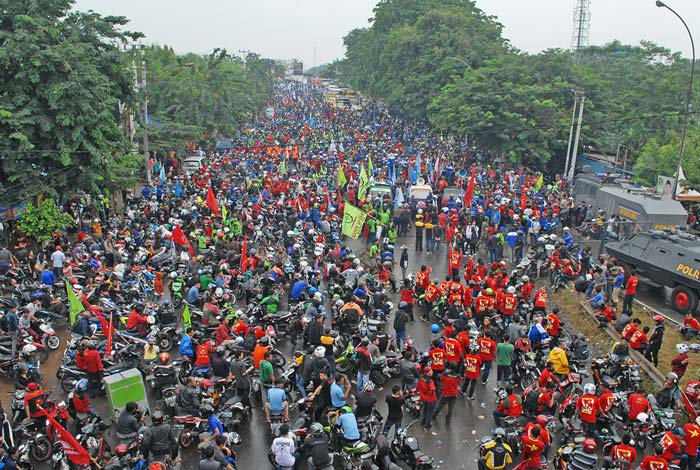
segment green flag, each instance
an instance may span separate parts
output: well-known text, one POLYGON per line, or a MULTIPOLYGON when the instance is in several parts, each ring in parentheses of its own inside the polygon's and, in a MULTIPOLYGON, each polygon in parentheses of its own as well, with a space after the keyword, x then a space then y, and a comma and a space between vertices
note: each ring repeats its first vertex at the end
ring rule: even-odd
POLYGON ((343 216, 342 227, 342 234, 346 235, 354 239, 359 238, 364 224, 367 217, 366 213, 358 208, 346 202, 343 216))
POLYGON ((73 326, 75 322, 76 318, 78 314, 85 310, 80 300, 74 292, 70 286, 69 282, 65 280, 66 291, 69 302, 69 313, 70 325, 73 326))
POLYGON ((360 180, 358 196, 361 201, 365 199, 370 186, 369 178, 364 166, 362 165, 360 175, 360 180))
POLYGON ((368 169, 370 174, 373 174, 373 163, 371 158, 372 157, 368 155, 368 169))
POLYGON ((287 172, 286 163, 286 158, 284 158, 280 167, 280 171, 281 173, 285 173, 287 172))
POLYGON ((347 184, 347 180, 343 170, 342 165, 339 164, 338 166, 337 183, 339 188, 343 187, 347 184))
POLYGON ((184 309, 182 313, 183 321, 183 325, 185 329, 193 327, 192 326, 192 325, 189 305, 186 304, 184 309))

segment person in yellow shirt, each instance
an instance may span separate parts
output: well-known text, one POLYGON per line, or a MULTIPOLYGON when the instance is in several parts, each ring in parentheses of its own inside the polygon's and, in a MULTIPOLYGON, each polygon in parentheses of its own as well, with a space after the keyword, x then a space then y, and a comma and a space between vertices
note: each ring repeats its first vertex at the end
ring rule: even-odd
POLYGON ((554 347, 550 352, 548 358, 548 362, 552 363, 554 367, 554 373, 561 375, 568 375, 570 371, 568 357, 567 359, 565 348, 565 342, 562 340, 560 340, 557 347, 554 347))

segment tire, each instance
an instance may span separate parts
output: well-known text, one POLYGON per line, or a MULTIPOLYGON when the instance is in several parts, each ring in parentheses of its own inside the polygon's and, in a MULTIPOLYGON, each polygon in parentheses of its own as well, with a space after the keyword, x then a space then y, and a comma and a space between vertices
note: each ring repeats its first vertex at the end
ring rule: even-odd
POLYGON ((344 360, 336 364, 336 370, 338 373, 345 374, 349 373, 351 371, 352 367, 349 361, 350 360, 344 360))
POLYGON ((183 299, 179 296, 176 295, 172 297, 172 302, 173 306, 175 309, 179 308, 182 304, 183 303, 183 299))
POLYGON ((293 380, 286 380, 284 384, 284 389, 286 394, 289 395, 291 394, 294 389, 294 385, 292 381, 293 380))
POLYGON ((646 438, 645 438, 638 435, 636 436, 635 437, 635 445, 640 451, 644 451, 645 450, 647 445, 646 438))
POLYGON ((59 336, 49 336, 46 341, 46 345, 51 351, 55 350, 59 348, 61 343, 61 340, 59 336))
POLYGON ((38 354, 39 358, 40 359, 42 363, 44 363, 48 360, 49 354, 48 348, 38 348, 37 346, 36 354, 38 354))
POLYGON ((51 441, 47 437, 43 435, 39 435, 32 441, 30 452, 32 459, 38 462, 43 462, 49 459, 52 453, 52 445, 51 441))
POLYGON ((72 392, 74 390, 75 386, 78 381, 78 379, 74 378, 65 378, 61 380, 61 386, 62 390, 68 393, 72 392))
POLYGON ((677 285, 673 290, 671 294, 671 303, 674 309, 684 314, 688 312, 694 313, 698 305, 698 294, 693 290, 683 285, 677 285))
POLYGON ((272 350, 272 356, 271 363, 276 367, 281 368, 285 366, 286 362, 286 360, 283 354, 282 354, 277 350, 272 350))
POLYGON ((180 435, 179 440, 180 446, 183 448, 187 448, 191 446, 193 444, 194 440, 192 437, 191 433, 188 431, 183 431, 180 435))
POLYGON ((278 468, 278 466, 275 460, 275 456, 273 455, 272 450, 269 450, 268 453, 268 459, 269 463, 274 467, 272 468, 278 468))
POLYGON ((523 391, 525 390, 535 382, 535 379, 531 373, 527 373, 521 377, 520 382, 520 386, 523 391))
POLYGON ((380 371, 372 371, 370 375, 370 380, 375 383, 374 384, 378 386, 382 386, 386 383, 387 379, 380 371))
POLYGON ((178 374, 178 379, 182 385, 186 385, 186 383, 191 374, 192 370, 192 368, 191 363, 187 362, 183 362, 181 365, 180 370, 178 374))
POLYGON ((425 308, 429 305, 427 301, 423 298, 419 298, 416 302, 416 305, 421 308, 425 308))
POLYGON ((174 345, 174 344, 171 338, 167 336, 162 336, 159 341, 159 344, 158 344, 160 352, 169 352, 173 349, 174 345))

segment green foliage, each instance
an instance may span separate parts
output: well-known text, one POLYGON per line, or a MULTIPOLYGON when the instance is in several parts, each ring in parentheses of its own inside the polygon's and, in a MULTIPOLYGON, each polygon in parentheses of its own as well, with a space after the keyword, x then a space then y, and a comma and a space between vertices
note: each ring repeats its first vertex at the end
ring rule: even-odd
MULTIPOLYGON (((652 137, 642 149, 635 163, 633 170, 639 180, 645 184, 654 186, 658 175, 669 176, 675 175, 680 151, 680 133, 673 132, 668 134, 660 141, 652 137)), ((700 130, 694 129, 688 133, 686 140, 686 146, 684 151, 683 168, 687 184, 694 188, 700 187, 700 130)))
POLYGON ((46 242, 51 240, 53 234, 62 227, 70 225, 74 222, 72 216, 64 212, 58 207, 53 199, 49 198, 44 200, 36 206, 30 203, 22 214, 17 223, 20 230, 27 236, 39 242, 46 242))
MULTIPOLYGON (((549 50, 535 55, 525 54, 511 47, 501 36, 502 26, 467 0, 381 0, 376 7, 368 28, 352 30, 345 38, 346 58, 328 69, 337 77, 413 119, 428 119, 439 132, 465 137, 487 150, 514 160, 543 165, 566 152, 575 89, 585 93, 586 105, 579 151, 596 150, 613 151, 623 143, 635 157, 652 137, 661 145, 670 143, 669 129, 680 130, 690 63, 679 55, 652 43, 642 42, 638 47, 616 43, 586 48, 576 58, 567 51, 549 50)), ((690 128, 700 129, 698 114, 692 114, 690 128)), ((553 168, 563 168, 563 157, 551 161, 553 168)), ((698 103, 700 86, 692 99, 698 103)))
MULTIPOLYGON (((244 63, 237 57, 230 55, 225 49, 216 49, 210 54, 201 56, 194 54, 176 55, 172 49, 167 47, 153 46, 146 49, 148 75, 149 114, 154 118, 149 127, 149 138, 155 134, 151 147, 158 149, 180 148, 187 142, 201 140, 204 132, 212 139, 235 136, 243 123, 249 120, 250 116, 262 109, 273 92, 274 81, 284 70, 273 60, 261 58, 255 54, 249 54, 244 63)), ((136 54, 135 60, 140 63, 140 53, 136 54)))
POLYGON ((128 70, 122 67, 120 44, 127 39, 139 36, 120 30, 128 22, 122 17, 103 17, 93 12, 72 12, 73 0, 48 0, 22 1, 0 0, 0 104, 2 125, 0 129, 0 179, 13 191, 3 191, 0 200, 7 204, 41 194, 48 196, 71 193, 79 189, 91 187, 97 176, 105 173, 117 155, 129 148, 120 126, 119 103, 129 101, 132 89, 128 70))

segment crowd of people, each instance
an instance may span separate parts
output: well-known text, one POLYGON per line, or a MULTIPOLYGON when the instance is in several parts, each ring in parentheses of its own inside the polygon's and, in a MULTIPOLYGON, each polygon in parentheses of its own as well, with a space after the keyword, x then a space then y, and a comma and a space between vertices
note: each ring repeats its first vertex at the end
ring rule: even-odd
MULTIPOLYGON (((27 353, 18 367, 16 386, 27 390, 27 417, 40 418, 34 404, 47 400, 22 335, 40 339, 39 318, 47 313, 71 320, 71 331, 78 343, 74 364, 86 374, 70 397, 76 415, 96 413, 90 401, 100 395, 105 362, 113 359, 90 324, 106 305, 118 305, 125 333, 145 340, 140 359, 144 371, 151 367, 173 368, 173 362, 151 326, 173 323, 183 328, 176 350, 191 366, 177 392, 178 411, 206 421, 199 468, 205 470, 232 469, 238 465, 219 414, 225 403, 207 390, 222 378, 248 410, 257 407, 250 399, 257 397, 266 424, 281 420, 270 449, 279 469, 325 468, 363 437, 368 418, 387 404, 381 425, 370 438, 397 436, 413 410, 427 435, 438 435, 433 423, 444 413, 445 433, 459 433, 471 425, 452 419, 459 401, 498 402, 493 414, 496 431, 483 450, 480 468, 499 470, 512 461, 505 431, 513 417, 522 422, 522 468, 538 467, 552 442, 549 424, 568 398, 577 397, 574 414, 588 439, 576 452, 595 453, 599 418, 609 418, 614 402, 605 381, 587 383, 580 393, 569 384, 589 359, 585 339, 563 329, 559 309, 552 304, 546 284, 572 281, 589 298, 601 322, 613 322, 623 337, 611 355, 626 360, 630 349, 641 350, 656 364, 663 339, 663 317, 657 318, 653 333, 631 314, 638 279, 605 255, 594 261, 589 248, 579 248, 573 233, 586 220, 585 209, 574 205, 568 180, 557 177, 546 183, 538 171, 493 161, 488 154, 467 149, 454 139, 431 136, 428 129, 407 124, 367 99, 361 112, 333 108, 324 103, 322 88, 286 81, 278 85, 273 117, 256 124, 233 149, 207 154, 208 165, 186 174, 179 160, 170 155, 152 159, 153 182, 128 198, 122 210, 114 211, 103 197, 91 210, 90 222, 60 231, 45 250, 19 236, 14 249, 0 249, 6 314, 3 328, 11 339, 11 355, 27 353), (307 438, 299 443, 291 426, 297 404, 291 394, 310 402, 307 438), (66 280, 72 293, 96 308, 74 317, 64 298, 66 280), (356 243, 346 237, 354 221, 344 215, 357 208, 365 218, 356 243), (378 394, 390 360, 399 383, 391 383, 382 398, 378 394), (431 184, 431 193, 419 199, 411 191, 412 185, 431 184), (527 361, 535 361, 536 377, 526 384, 527 361), (381 181, 393 188, 389 195, 371 191, 381 181), (416 346, 410 336, 428 340, 416 346), (291 380, 285 371, 294 366, 291 380)), ((160 406, 147 413, 130 402, 116 423, 117 438, 127 442, 144 433, 143 422, 153 423, 140 442, 140 461, 177 463, 180 440, 160 406)), ((642 470, 663 470, 678 457, 682 470, 694 468, 700 427, 693 423, 668 431, 658 442, 664 447, 641 461, 642 470)), ((688 364, 687 345, 682 344, 669 381, 656 396, 664 407, 680 406, 677 383, 688 364)), ((638 458, 627 431, 608 454, 629 468, 638 458)), ((631 406, 623 427, 651 408, 646 398, 631 388, 623 401, 631 406)), ((99 456, 104 468, 124 468, 122 461, 106 451, 99 456)), ((696 334, 700 326, 689 319, 686 332, 696 334)))

